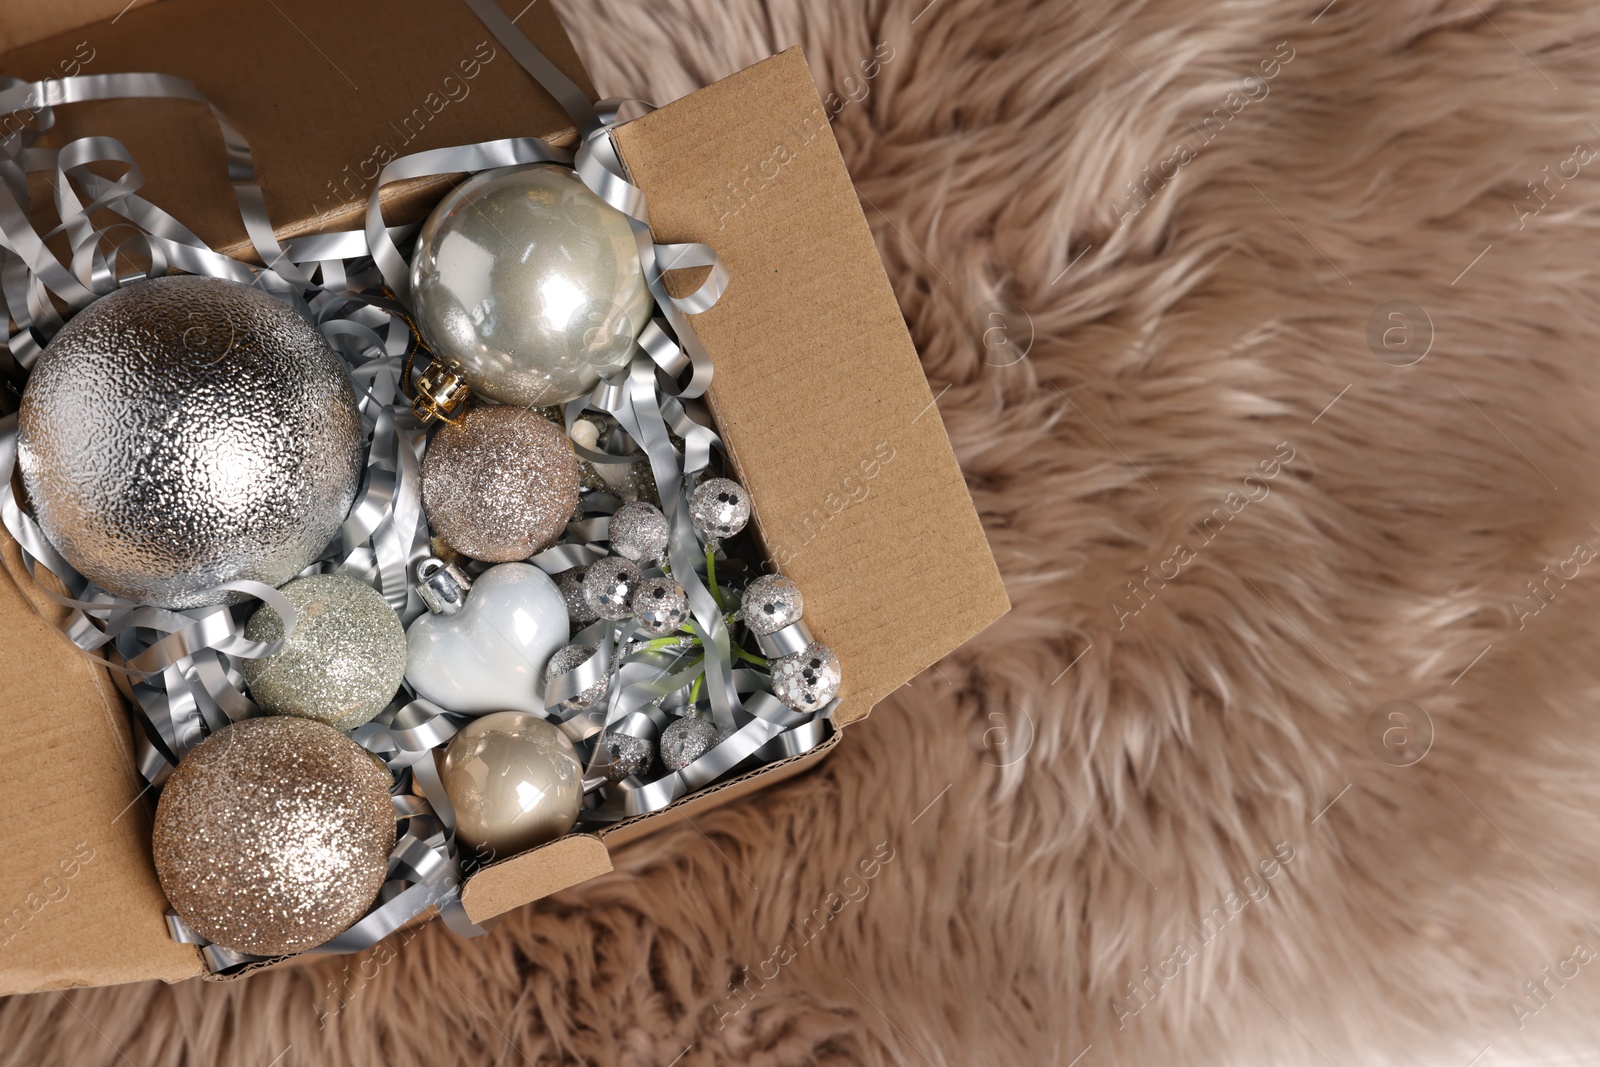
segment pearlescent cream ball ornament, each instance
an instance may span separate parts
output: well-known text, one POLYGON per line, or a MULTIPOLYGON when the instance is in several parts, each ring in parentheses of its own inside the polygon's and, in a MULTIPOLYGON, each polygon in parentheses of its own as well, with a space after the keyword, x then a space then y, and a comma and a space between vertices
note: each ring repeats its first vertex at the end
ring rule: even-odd
POLYGON ((549 546, 562 534, 579 501, 579 465, 562 428, 523 407, 483 406, 469 409, 459 424, 442 424, 432 437, 422 463, 423 507, 431 530, 458 553, 489 563, 522 560, 549 546))
POLYGON ((767 574, 752 580, 744 591, 739 614, 751 631, 759 635, 768 635, 801 620, 803 611, 803 598, 797 584, 781 574, 767 574))
MULTIPOLYGON (((280 651, 268 658, 240 660, 240 669, 252 699, 267 713, 295 715, 318 720, 346 732, 367 723, 391 701, 404 676, 407 659, 407 638, 396 613, 373 587, 345 574, 324 574, 295 579, 280 589, 299 613, 296 629, 280 651)), ((245 638, 256 641, 276 641, 284 635, 281 617, 269 605, 256 609, 245 629, 245 638)))
POLYGON ((623 505, 611 516, 608 523, 608 535, 611 552, 640 564, 655 562, 664 556, 668 546, 670 530, 667 519, 658 507, 645 501, 637 501, 623 505))
POLYGON ((582 765, 571 742, 560 729, 539 715, 508 711, 488 714, 470 721, 450 742, 441 767, 441 780, 456 810, 458 839, 485 859, 504 859, 554 839, 572 829, 582 802, 582 765))
POLYGON ((690 495, 689 508, 692 523, 703 538, 711 542, 734 536, 744 528, 751 514, 749 497, 738 483, 726 478, 713 478, 700 483, 690 495))
POLYGON ((376 759, 336 729, 310 719, 276 716, 243 720, 216 733, 187 753, 163 787, 153 827, 152 854, 164 893, 181 918, 199 934, 224 947, 263 957, 305 952, 337 936, 367 912, 387 876, 388 860, 396 839, 396 814, 390 799, 390 775, 376 759))
POLYGON ((139 281, 102 297, 74 316, 43 350, 29 377, 19 412, 18 464, 42 531, 68 562, 103 589, 131 600, 171 608, 187 608, 240 600, 242 595, 207 591, 238 578, 279 586, 313 562, 338 533, 357 492, 365 445, 347 365, 294 309, 252 286, 209 278, 176 276, 139 281))
POLYGON ((575 399, 627 365, 640 332, 650 320, 653 307, 628 217, 604 202, 566 167, 544 163, 486 171, 463 183, 443 199, 421 228, 410 275, 417 325, 433 351, 461 363, 479 394, 508 405, 544 406, 575 399))
POLYGON ((814 712, 824 707, 837 696, 842 676, 839 661, 827 646, 814 642, 799 652, 772 660, 770 664, 773 695, 790 707, 802 712, 814 712))

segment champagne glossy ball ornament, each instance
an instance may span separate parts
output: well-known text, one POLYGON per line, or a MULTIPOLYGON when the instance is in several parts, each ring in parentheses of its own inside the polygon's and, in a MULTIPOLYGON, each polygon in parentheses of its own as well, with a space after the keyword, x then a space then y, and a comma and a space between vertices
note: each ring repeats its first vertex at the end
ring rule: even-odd
POLYGON ((566 834, 576 820, 582 800, 582 765, 572 744, 558 727, 538 715, 509 711, 489 714, 470 721, 449 743, 441 770, 442 782, 456 810, 458 838, 483 858, 504 859, 566 834))
POLYGON ((650 319, 653 306, 628 218, 599 198, 567 167, 542 163, 483 172, 462 184, 443 199, 421 228, 410 279, 418 327, 433 350, 462 364, 478 393, 507 405, 544 406, 577 398, 627 365, 637 338, 650 319))
POLYGON ((701 483, 690 495, 689 508, 692 523, 703 538, 710 542, 734 536, 744 528, 750 516, 749 497, 738 483, 726 478, 713 478, 701 483))
POLYGON ((243 720, 214 734, 186 754, 163 788, 154 823, 152 846, 156 870, 169 902, 191 928, 214 943, 249 954, 275 956, 306 951, 340 934, 367 911, 387 877, 388 860, 396 838, 396 816, 389 793, 391 778, 379 762, 338 730, 310 719, 276 716, 243 720))
MULTIPOLYGON (((297 627, 279 652, 267 658, 242 660, 239 665, 251 698, 267 713, 296 715, 324 722, 340 730, 352 730, 368 722, 391 701, 404 675, 407 661, 407 639, 398 617, 376 589, 346 574, 322 574, 292 580, 280 590, 298 611, 297 627)), ((256 641, 276 641, 283 636, 282 618, 269 605, 256 609, 245 629, 245 638, 256 641)))
POLYGON ((253 286, 202 277, 175 276, 139 281, 102 297, 75 315, 45 348, 30 374, 19 412, 18 465, 46 537, 76 569, 105 590, 137 602, 185 609, 239 599, 241 594, 207 593, 222 582, 246 578, 278 587, 313 562, 339 531, 357 492, 365 444, 348 368, 313 326, 287 305, 253 286))
POLYGON ((577 507, 579 496, 578 462, 563 431, 557 425, 525 408, 488 406, 470 409, 459 424, 443 424, 431 439, 422 464, 423 505, 429 526, 449 546, 464 555, 487 562, 508 562, 527 558, 553 543, 561 534, 577 507))

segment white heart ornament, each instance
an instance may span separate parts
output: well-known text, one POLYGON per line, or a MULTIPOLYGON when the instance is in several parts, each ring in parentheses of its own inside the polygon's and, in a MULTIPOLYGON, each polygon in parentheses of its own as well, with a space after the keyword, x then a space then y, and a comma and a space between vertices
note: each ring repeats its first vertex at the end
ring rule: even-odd
POLYGON ((418 695, 451 712, 468 713, 510 710, 545 714, 538 681, 551 654, 567 643, 571 632, 567 610, 555 582, 538 567, 513 561, 495 566, 476 579, 462 609, 454 615, 428 614, 417 618, 407 630, 408 656, 406 678, 418 695))

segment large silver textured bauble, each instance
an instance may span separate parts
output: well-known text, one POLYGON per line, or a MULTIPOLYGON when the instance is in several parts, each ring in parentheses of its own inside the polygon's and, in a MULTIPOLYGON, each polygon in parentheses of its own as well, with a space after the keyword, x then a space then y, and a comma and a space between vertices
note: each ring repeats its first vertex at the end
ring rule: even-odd
POLYGON ((734 536, 744 528, 751 514, 749 497, 738 483, 726 478, 713 478, 699 484, 690 495, 689 510, 692 523, 703 539, 711 542, 734 536))
POLYGON ((364 446, 356 401, 345 364, 297 312, 254 286, 185 275, 141 281, 104 296, 73 317, 45 348, 31 374, 20 407, 18 457, 24 481, 44 534, 74 567, 105 590, 142 603, 182 609, 240 598, 205 592, 230 579, 251 579, 278 587, 312 562, 339 531, 357 491, 364 446))
POLYGON ((773 694, 786 705, 800 712, 812 712, 820 710, 837 696, 842 677, 839 661, 831 650, 819 643, 814 642, 799 652, 772 660, 770 664, 773 694))
POLYGON ((583 767, 572 744, 559 728, 537 714, 499 711, 471 720, 450 742, 439 774, 457 813, 456 837, 486 860, 504 859, 559 837, 573 826, 581 806, 583 767))
POLYGON ((803 612, 803 598, 797 584, 781 574, 767 574, 752 580, 743 593, 740 614, 751 631, 760 635, 771 634, 800 620, 803 612))
POLYGON ((412 265, 411 283, 418 327, 432 349, 463 364, 477 393, 509 405, 542 406, 575 399, 627 365, 636 339, 651 317, 653 304, 638 257, 637 244, 627 217, 601 200, 567 168, 551 164, 487 171, 465 182, 443 199, 422 227, 412 265))
POLYGON ((186 754, 163 788, 154 824, 152 844, 156 870, 169 902, 190 927, 213 942, 246 953, 272 957, 304 951, 333 938, 366 913, 387 877, 388 859, 396 838, 396 816, 389 793, 391 778, 376 759, 334 728, 308 719, 278 716, 246 719, 216 733, 186 754))
POLYGON ((553 543, 562 533, 579 503, 579 463, 562 428, 528 409, 506 406, 485 406, 470 409, 459 424, 444 424, 433 436, 421 463, 423 504, 429 527, 455 551, 475 559, 498 563, 525 559, 553 543))
MULTIPOLYGON (((293 580, 280 590, 298 611, 297 627, 279 652, 267 658, 241 660, 240 669, 253 700, 267 713, 295 715, 322 721, 340 730, 352 730, 368 722, 388 705, 403 679, 407 662, 407 637, 398 617, 381 594, 366 583, 344 574, 319 574, 293 580)), ((263 642, 279 640, 283 634, 283 621, 271 606, 262 606, 252 616, 245 629, 245 638, 263 642)))

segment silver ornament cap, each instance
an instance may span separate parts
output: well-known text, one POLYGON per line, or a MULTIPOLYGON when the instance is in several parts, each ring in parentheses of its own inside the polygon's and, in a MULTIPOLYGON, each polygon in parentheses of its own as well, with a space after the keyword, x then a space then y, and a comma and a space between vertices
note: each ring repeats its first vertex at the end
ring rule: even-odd
POLYGON ((689 506, 691 521, 702 537, 708 541, 716 541, 734 536, 744 528, 751 514, 749 497, 738 483, 726 478, 713 478, 701 483, 690 495, 689 506))
POLYGON ((140 603, 180 609, 241 600, 242 594, 210 592, 221 583, 243 578, 278 587, 311 564, 338 533, 357 492, 364 450, 361 422, 347 366, 299 312, 254 286, 202 277, 174 276, 139 281, 102 297, 75 315, 44 349, 30 375, 19 411, 18 465, 45 536, 80 573, 107 591, 140 603))
POLYGON ((461 363, 477 392, 503 404, 538 407, 573 400, 628 364, 637 338, 651 317, 653 305, 629 219, 592 192, 568 167, 543 163, 485 171, 461 184, 441 201, 421 228, 412 265, 411 282, 418 328, 433 351, 461 363))

